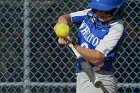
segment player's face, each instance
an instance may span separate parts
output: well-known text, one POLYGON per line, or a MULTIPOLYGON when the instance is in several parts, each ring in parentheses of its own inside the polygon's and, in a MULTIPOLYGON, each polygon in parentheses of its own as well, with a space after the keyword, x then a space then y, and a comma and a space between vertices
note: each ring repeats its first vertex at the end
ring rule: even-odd
POLYGON ((111 20, 113 18, 110 13, 112 11, 106 11, 96 10, 97 17, 99 20, 99 21, 103 22, 107 22, 111 20))

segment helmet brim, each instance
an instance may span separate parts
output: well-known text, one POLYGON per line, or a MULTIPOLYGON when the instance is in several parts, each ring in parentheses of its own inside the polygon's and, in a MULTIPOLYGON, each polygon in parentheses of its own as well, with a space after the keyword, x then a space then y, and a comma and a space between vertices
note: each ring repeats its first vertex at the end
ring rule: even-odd
POLYGON ((104 4, 94 3, 90 3, 88 6, 88 8, 96 9, 97 10, 108 11, 113 9, 118 5, 114 6, 108 6, 104 4))

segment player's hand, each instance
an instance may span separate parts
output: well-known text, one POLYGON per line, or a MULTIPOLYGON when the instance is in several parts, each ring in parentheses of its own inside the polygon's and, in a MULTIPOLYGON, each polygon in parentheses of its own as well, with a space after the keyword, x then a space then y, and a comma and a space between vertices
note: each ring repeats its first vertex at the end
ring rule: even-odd
POLYGON ((59 38, 58 41, 59 44, 63 44, 63 45, 67 44, 68 40, 70 43, 72 40, 73 39, 69 36, 66 37, 68 38, 59 38))

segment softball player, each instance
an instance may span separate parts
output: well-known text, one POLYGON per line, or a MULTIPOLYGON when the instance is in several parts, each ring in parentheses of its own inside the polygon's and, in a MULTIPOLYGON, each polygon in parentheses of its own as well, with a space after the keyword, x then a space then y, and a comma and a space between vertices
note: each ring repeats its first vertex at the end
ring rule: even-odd
MULTIPOLYGON (((81 24, 81 25, 78 30, 78 44, 74 46, 78 51, 86 60, 90 62, 91 65, 96 73, 97 77, 103 82, 103 86, 101 88, 97 88, 91 83, 89 79, 85 73, 81 68, 80 64, 80 60, 78 60, 76 68, 77 76, 77 86, 76 93, 115 93, 116 85, 113 74, 112 69, 112 64, 114 61, 117 50, 123 39, 122 38, 124 29, 123 24, 123 20, 120 18, 122 18, 125 6, 125 1, 127 0, 92 0, 92 1, 88 6, 86 10, 74 12, 69 14, 60 16, 57 23, 65 23, 69 25, 72 24, 81 24)), ((63 38, 59 38, 58 41, 61 44, 66 44, 66 42, 63 38)), ((66 37, 70 40, 71 40, 71 37, 66 37)))

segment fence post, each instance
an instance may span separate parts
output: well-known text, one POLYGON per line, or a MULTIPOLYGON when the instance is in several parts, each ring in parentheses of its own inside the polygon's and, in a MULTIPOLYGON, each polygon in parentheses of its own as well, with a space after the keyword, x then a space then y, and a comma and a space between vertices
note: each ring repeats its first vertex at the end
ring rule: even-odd
POLYGON ((30 85, 27 83, 31 82, 29 80, 29 69, 30 55, 30 48, 29 44, 30 46, 29 35, 29 29, 30 31, 29 26, 29 0, 24 0, 24 82, 23 87, 24 89, 24 93, 29 93, 29 89, 28 85, 30 85))

